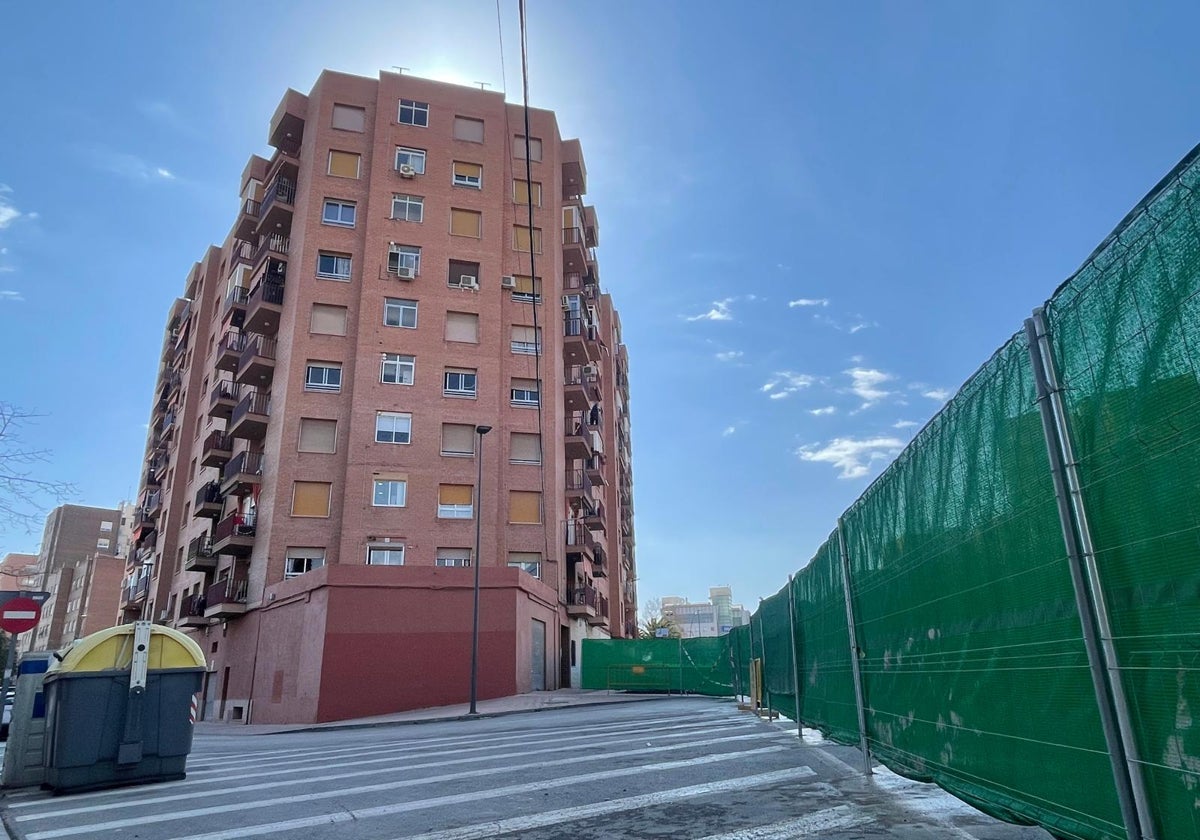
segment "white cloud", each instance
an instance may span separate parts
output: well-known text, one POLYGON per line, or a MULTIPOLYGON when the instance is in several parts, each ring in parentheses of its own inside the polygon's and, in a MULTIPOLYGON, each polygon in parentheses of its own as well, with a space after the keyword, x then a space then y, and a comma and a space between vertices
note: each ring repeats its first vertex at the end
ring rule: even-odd
POLYGON ((873 327, 878 327, 878 323, 876 322, 859 321, 851 325, 848 329, 850 334, 854 334, 862 330, 873 327))
POLYGON ((155 173, 160 177, 169 180, 174 180, 176 176, 171 172, 164 168, 160 167, 155 169, 155 173))
POLYGON ((0 273, 14 273, 16 270, 13 266, 0 266, 0 273))
POLYGON ((96 147, 87 150, 94 166, 103 171, 133 180, 146 182, 175 180, 174 174, 166 168, 152 164, 133 154, 113 151, 105 148, 96 147))
POLYGON ((803 307, 812 307, 816 306, 827 307, 830 302, 828 298, 812 299, 804 298, 788 301, 788 308, 803 307))
POLYGON ((893 375, 874 369, 857 367, 843 371, 852 378, 851 390, 864 401, 861 408, 868 408, 891 394, 891 392, 881 387, 885 383, 896 379, 893 375))
POLYGON ((902 429, 911 428, 919 425, 916 421, 906 420, 900 420, 893 424, 893 428, 898 429, 902 429))
POLYGON ((6 189, 0 193, 0 230, 7 228, 16 220, 22 216, 22 213, 5 198, 3 197, 3 193, 10 193, 11 189, 6 189))
POLYGON ((11 290, 0 290, 0 303, 7 302, 23 302, 26 300, 19 291, 11 290))
POLYGON ((734 435, 737 431, 736 427, 731 425, 726 427, 721 433, 723 437, 728 437, 734 435))
POLYGON ((735 361, 743 357, 744 355, 743 351, 735 350, 730 350, 728 351, 722 351, 715 354, 716 359, 723 362, 730 362, 735 361))
POLYGON ((9 251, 10 250, 6 247, 0 247, 0 256, 7 255, 9 251))
POLYGON ((825 416, 834 414, 838 410, 833 406, 827 406, 809 410, 809 413, 814 416, 825 416))
POLYGON ((686 318, 687 321, 692 322, 703 320, 714 321, 732 321, 733 317, 730 309, 730 305, 734 300, 734 298, 725 298, 725 299, 713 302, 712 307, 708 312, 686 318))
POLYGON ((875 461, 887 459, 893 457, 901 451, 904 445, 902 441, 893 437, 875 437, 862 439, 848 438, 836 438, 823 445, 812 444, 801 447, 794 452, 801 460, 805 461, 830 464, 840 470, 839 477, 845 479, 859 478, 867 474, 875 461))
POLYGON ((801 374, 788 371, 776 372, 759 390, 768 394, 770 399, 776 400, 785 398, 805 388, 810 387, 819 381, 817 377, 807 374, 801 374))
POLYGON ((946 401, 953 394, 948 389, 940 388, 933 388, 922 392, 922 395, 930 399, 941 402, 946 401))

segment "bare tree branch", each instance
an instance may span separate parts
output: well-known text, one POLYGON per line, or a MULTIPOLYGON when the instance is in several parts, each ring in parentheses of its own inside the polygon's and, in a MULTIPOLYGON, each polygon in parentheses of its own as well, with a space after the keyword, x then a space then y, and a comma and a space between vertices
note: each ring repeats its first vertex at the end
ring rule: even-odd
POLYGON ((26 448, 21 444, 20 430, 39 416, 4 402, 0 402, 0 526, 23 529, 25 533, 32 533, 40 527, 47 508, 64 502, 78 494, 74 484, 44 478, 38 472, 38 466, 49 462, 50 450, 26 448))

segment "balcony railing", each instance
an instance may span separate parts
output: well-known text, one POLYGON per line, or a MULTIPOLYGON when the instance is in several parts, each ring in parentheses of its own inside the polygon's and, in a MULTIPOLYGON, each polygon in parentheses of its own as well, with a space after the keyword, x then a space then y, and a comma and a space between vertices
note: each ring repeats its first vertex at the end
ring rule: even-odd
POLYGON ((272 234, 264 236, 254 252, 252 263, 256 267, 267 254, 274 254, 279 256, 286 257, 290 250, 290 238, 281 234, 272 234))
POLYGON ((256 532, 256 514, 252 512, 234 512, 217 523, 213 530, 212 541, 214 545, 231 537, 247 537, 254 536, 256 532))
POLYGON ((250 199, 246 199, 242 206, 242 214, 249 217, 257 219, 261 214, 261 206, 260 202, 250 199))
POLYGON ((581 522, 575 521, 566 521, 564 525, 565 543, 566 547, 585 548, 595 551, 598 545, 590 529, 581 522))
POLYGON ((248 589, 248 579, 241 577, 231 577, 218 582, 207 588, 204 594, 204 608, 207 615, 218 614, 222 612, 221 608, 232 605, 243 606, 247 603, 248 589))
POLYGON ((566 474, 566 483, 565 488, 569 494, 590 496, 593 490, 593 484, 585 470, 568 470, 566 474))
POLYGON ((232 414, 231 425, 236 425, 239 420, 249 414, 269 415, 269 405, 270 401, 268 393, 249 389, 235 408, 232 414))
POLYGON ((591 609, 601 618, 607 619, 609 612, 608 598, 602 594, 594 587, 585 586, 568 589, 567 596, 568 607, 582 607, 591 609))
POLYGON ((570 338, 577 338, 589 341, 599 341, 599 330, 597 326, 589 322, 581 315, 569 313, 564 313, 564 336, 570 338))
POLYGON ((181 622, 188 623, 205 623, 203 622, 189 622, 189 619, 204 619, 206 602, 204 593, 185 597, 180 603, 179 614, 178 618, 181 622))
POLYGON ((296 183, 287 178, 279 176, 267 188, 258 213, 259 217, 265 217, 270 209, 277 201, 282 204, 294 205, 296 189, 296 183))
POLYGON ((194 502, 194 507, 198 510, 206 506, 215 505, 221 505, 224 497, 220 490, 220 486, 218 482, 213 481, 204 485, 197 491, 194 502))
POLYGON ((213 542, 210 536, 206 534, 192 539, 189 543, 187 551, 187 557, 188 561, 195 561, 202 558, 211 558, 215 556, 213 550, 213 542))
POLYGON ((264 277, 250 292, 248 298, 248 306, 252 307, 259 301, 270 304, 282 305, 284 296, 284 281, 271 277, 264 277))
POLYGON ((222 473, 223 480, 232 478, 240 474, 258 475, 262 474, 264 460, 262 452, 255 452, 243 451, 234 456, 225 466, 222 473))
POLYGON ((277 341, 266 336, 255 334, 247 334, 241 354, 241 365, 244 366, 248 360, 257 357, 272 360, 276 359, 277 341))

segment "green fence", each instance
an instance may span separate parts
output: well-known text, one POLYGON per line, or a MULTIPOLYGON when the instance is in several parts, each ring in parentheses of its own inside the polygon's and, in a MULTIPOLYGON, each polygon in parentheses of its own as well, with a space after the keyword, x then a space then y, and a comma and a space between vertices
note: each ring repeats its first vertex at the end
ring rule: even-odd
POLYGON ((727 637, 716 638, 620 640, 584 640, 582 646, 582 688, 589 689, 690 693, 716 696, 732 696, 735 692, 731 669, 732 661, 727 637))
POLYGON ((1044 306, 1032 349, 1023 329, 989 360, 840 519, 839 527, 783 590, 763 602, 749 624, 717 640, 584 643, 585 686, 600 688, 598 672, 618 672, 638 657, 666 666, 659 689, 748 694, 749 659, 762 658, 770 706, 844 743, 860 743, 854 667, 861 673, 866 739, 875 758, 904 775, 934 782, 984 810, 1011 821, 1037 823, 1063 838, 1200 837, 1200 665, 1200 217, 1200 148, 1164 179, 1044 306), (689 650, 702 641, 709 670, 670 672, 670 650, 689 650), (848 613, 852 613, 859 647, 851 653, 848 613))

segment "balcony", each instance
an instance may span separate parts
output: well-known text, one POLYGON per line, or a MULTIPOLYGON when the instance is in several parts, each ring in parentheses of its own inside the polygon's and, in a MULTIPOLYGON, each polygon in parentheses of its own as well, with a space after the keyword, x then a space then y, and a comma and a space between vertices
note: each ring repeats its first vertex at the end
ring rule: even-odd
POLYGON ((239 577, 230 577, 208 587, 203 596, 204 618, 225 618, 238 616, 244 614, 246 610, 248 591, 248 579, 239 577))
POLYGON ((245 334, 232 327, 224 333, 216 348, 215 365, 217 369, 235 373, 239 366, 241 353, 245 346, 245 334))
POLYGON ((569 366, 594 364, 600 361, 601 353, 598 328, 582 317, 578 310, 569 310, 564 312, 563 341, 563 361, 569 366))
POLYGON ((256 530, 256 517, 254 513, 234 512, 216 524, 213 530, 211 548, 213 554, 225 554, 240 557, 248 557, 253 549, 256 530))
POLYGON ((185 597, 180 604, 180 610, 176 626, 185 627, 202 627, 207 626, 209 622, 205 615, 205 598, 203 594, 185 597))
POLYGON ((251 440, 260 440, 264 437, 269 419, 269 394, 252 389, 246 389, 243 397, 232 413, 228 431, 233 437, 251 440))
POLYGON ((204 572, 216 569, 218 562, 218 556, 213 550, 213 540, 206 534, 190 540, 183 564, 184 571, 197 571, 204 572))
POLYGON ((220 485, 220 490, 223 495, 232 495, 242 496, 252 492, 254 488, 261 485, 263 465, 263 453, 243 451, 234 456, 223 469, 220 485))
POLYGON ((569 273, 582 273, 587 270, 588 252, 584 230, 580 227, 567 227, 562 229, 563 271, 569 273))
POLYGON ((566 417, 564 425, 565 439, 565 455, 568 460, 585 460, 591 458, 595 453, 594 445, 593 428, 587 424, 588 416, 581 412, 574 412, 566 417))
POLYGON ((147 468, 145 475, 145 487, 158 488, 161 483, 157 470, 152 466, 147 468))
POLYGON ((134 583, 126 585, 123 590, 122 599, 123 603, 127 606, 139 605, 144 602, 149 591, 150 585, 150 575, 145 575, 134 583))
POLYGON ((593 559, 592 568, 593 576, 597 578, 606 578, 608 575, 608 563, 606 554, 601 546, 597 543, 593 559))
POLYGON ((231 275, 239 265, 251 266, 252 262, 252 257, 254 249, 251 242, 243 239, 234 239, 231 246, 228 268, 231 275))
POLYGON ((291 149, 299 144, 302 138, 307 114, 308 97, 289 88, 281 99, 270 121, 268 143, 281 150, 286 148, 291 149))
POLYGON ((564 400, 567 411, 583 412, 589 410, 592 405, 601 400, 598 369, 595 365, 574 365, 569 367, 566 372, 564 391, 564 400))
POLYGON ((219 482, 214 481, 206 484, 197 491, 194 502, 193 517, 216 519, 220 517, 223 506, 223 496, 221 492, 219 482))
POLYGON ((260 206, 257 229, 258 233, 278 233, 285 234, 290 231, 294 209, 296 190, 296 182, 279 174, 268 186, 260 206))
POLYGON ((246 306, 248 295, 248 288, 240 285, 231 286, 225 298, 222 320, 229 327, 241 329, 244 323, 246 306))
POLYGON ((606 623, 608 618, 608 599, 599 592, 595 587, 585 586, 567 589, 567 611, 569 616, 583 618, 590 624, 597 625, 606 623))
MULTIPOLYGON (((277 343, 274 339, 255 334, 247 334, 239 360, 239 364, 236 376, 238 382, 243 385, 264 386, 269 384, 274 374, 277 343)), ((237 409, 233 411, 236 416, 237 409)))
POLYGON ((582 512, 582 521, 589 529, 606 532, 606 511, 603 503, 598 503, 593 506, 585 506, 582 512))
POLYGON ((272 259, 267 264, 268 271, 249 293, 247 315, 244 328, 248 331, 264 335, 275 335, 279 330, 284 294, 284 275, 286 267, 285 263, 272 259))
POLYGON ((563 141, 561 146, 562 196, 564 200, 574 199, 587 193, 587 174, 580 142, 575 139, 563 141))
POLYGON ((568 558, 572 555, 582 555, 584 559, 590 561, 594 559, 597 551, 602 550, 591 531, 579 521, 569 520, 564 523, 565 529, 565 542, 568 558))
POLYGON ((290 250, 290 238, 280 234, 271 234, 262 237, 260 242, 254 253, 251 263, 255 271, 262 265, 264 259, 269 256, 280 261, 286 260, 290 250))
POLYGON ((607 481, 603 474, 604 460, 604 456, 602 452, 597 451, 591 458, 587 459, 584 465, 585 475, 589 478, 593 485, 602 487, 607 485, 607 481))
POLYGON ((147 496, 143 511, 146 517, 156 520, 161 510, 161 506, 162 496, 160 491, 155 491, 147 496))
MULTIPOLYGON (((583 224, 586 247, 590 249, 597 247, 599 243, 599 227, 595 207, 593 206, 583 206, 583 224)), ((588 257, 592 262, 596 261, 594 253, 589 253, 588 257)))
POLYGON ((585 499, 590 502, 593 500, 593 484, 584 470, 568 470, 566 474, 565 488, 568 500, 579 499, 585 499))
POLYGON ((235 227, 235 238, 246 240, 253 236, 259 221, 261 208, 260 203, 252 199, 245 199, 242 204, 235 227))
MULTIPOLYGON (((230 380, 218 380, 214 386, 211 394, 208 415, 213 418, 223 419, 228 421, 231 417, 233 411, 241 397, 241 386, 230 380)), ((240 362, 240 350, 238 356, 240 362)))

